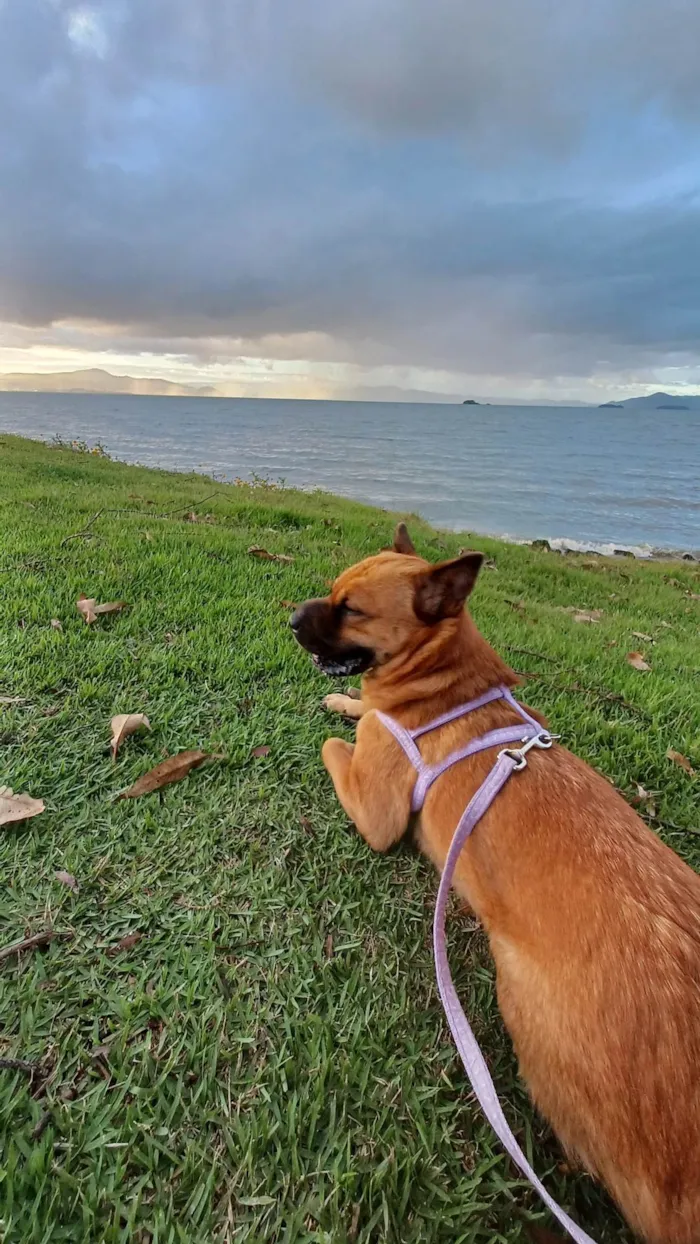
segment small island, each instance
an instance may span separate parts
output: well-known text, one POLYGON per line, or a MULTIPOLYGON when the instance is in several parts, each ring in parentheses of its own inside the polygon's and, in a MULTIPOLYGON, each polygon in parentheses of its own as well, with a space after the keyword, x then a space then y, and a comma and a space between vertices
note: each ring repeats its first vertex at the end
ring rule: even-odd
POLYGON ((598 409, 623 409, 625 408, 622 402, 610 401, 599 405, 598 409))
POLYGON ((480 405, 480 403, 473 399, 467 399, 462 402, 463 405, 476 406, 480 405))

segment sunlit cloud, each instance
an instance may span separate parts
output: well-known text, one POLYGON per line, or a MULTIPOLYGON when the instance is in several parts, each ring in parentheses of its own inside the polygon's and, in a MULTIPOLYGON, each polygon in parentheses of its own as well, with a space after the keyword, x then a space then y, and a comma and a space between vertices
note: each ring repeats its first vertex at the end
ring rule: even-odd
POLYGON ((700 169, 700 76, 696 71, 700 8, 689 0, 677 0, 672 23, 661 0, 573 0, 553 21, 550 0, 342 0, 271 7, 256 0, 107 0, 83 4, 62 0, 6 0, 0 11, 0 181, 0 367, 4 372, 94 366, 227 386, 259 385, 282 395, 304 384, 317 393, 497 397, 550 395, 591 400, 649 385, 696 386, 700 361, 700 169))

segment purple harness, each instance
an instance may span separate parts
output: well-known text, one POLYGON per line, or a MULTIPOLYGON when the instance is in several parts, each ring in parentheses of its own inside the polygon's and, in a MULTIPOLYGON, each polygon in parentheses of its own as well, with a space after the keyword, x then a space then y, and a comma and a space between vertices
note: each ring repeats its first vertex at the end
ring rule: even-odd
POLYGON ((446 905, 458 857, 466 840, 511 775, 527 767, 526 753, 534 747, 548 750, 555 738, 528 714, 504 685, 488 691, 479 698, 446 713, 426 725, 410 731, 380 711, 377 716, 398 742, 417 773, 410 809, 415 813, 422 808, 428 791, 437 778, 459 761, 490 747, 501 747, 493 768, 467 805, 454 834, 441 877, 434 916, 433 939, 436 974, 440 995, 454 1040, 475 1093, 485 1115, 508 1153, 576 1244, 594 1244, 593 1240, 573 1222, 548 1193, 529 1164, 507 1122, 485 1060, 460 1004, 451 976, 446 950, 445 927, 446 905), (426 765, 416 744, 416 739, 498 699, 504 699, 522 718, 524 724, 493 730, 451 753, 437 765, 426 765), (505 745, 519 743, 515 748, 505 745))

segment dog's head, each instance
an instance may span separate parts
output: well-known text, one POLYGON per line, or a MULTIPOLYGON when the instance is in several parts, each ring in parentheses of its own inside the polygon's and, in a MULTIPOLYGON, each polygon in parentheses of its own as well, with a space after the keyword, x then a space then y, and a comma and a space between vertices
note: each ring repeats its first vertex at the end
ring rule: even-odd
POLYGON ((349 676, 381 667, 400 655, 414 650, 440 624, 460 616, 477 577, 483 558, 481 553, 468 552, 455 559, 432 565, 417 555, 404 524, 396 528, 393 549, 368 558, 345 571, 335 581, 329 596, 308 601, 297 609, 291 619, 291 627, 298 642, 311 653, 320 670, 332 676, 349 676))

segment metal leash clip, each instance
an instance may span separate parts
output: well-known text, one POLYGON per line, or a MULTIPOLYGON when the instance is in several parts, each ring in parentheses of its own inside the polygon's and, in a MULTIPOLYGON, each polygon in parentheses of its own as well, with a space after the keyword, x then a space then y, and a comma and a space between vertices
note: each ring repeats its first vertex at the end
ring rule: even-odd
POLYGON ((507 756, 516 762, 514 771, 520 771, 527 766, 526 754, 533 748, 548 749, 552 747, 554 741, 560 738, 560 735, 554 735, 545 731, 524 739, 521 748, 511 748, 503 749, 498 755, 498 760, 503 756, 507 756))

